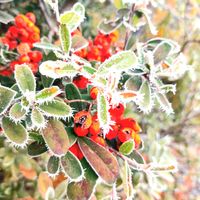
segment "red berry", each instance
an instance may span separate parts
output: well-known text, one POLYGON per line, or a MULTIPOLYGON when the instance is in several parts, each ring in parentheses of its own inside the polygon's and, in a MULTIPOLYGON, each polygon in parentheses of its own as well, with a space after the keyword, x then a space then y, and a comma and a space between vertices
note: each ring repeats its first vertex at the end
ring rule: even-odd
POLYGON ((29 51, 30 53, 30 47, 28 43, 22 43, 24 42, 20 43, 17 47, 17 51, 20 55, 27 54, 29 51))
POLYGON ((81 137, 86 136, 88 133, 88 129, 85 129, 80 126, 75 125, 74 128, 74 130, 75 134, 81 137))
POLYGON ((21 40, 23 42, 27 42, 28 38, 29 38, 29 34, 24 28, 20 28, 19 31, 18 36, 19 40, 21 40))
POLYGON ((16 16, 15 19, 15 23, 18 27, 22 28, 23 26, 23 28, 26 27, 26 23, 27 24, 25 20, 25 16, 21 14, 20 14, 16 16))
POLYGON ((100 125, 98 121, 93 121, 89 129, 89 133, 92 135, 96 136, 101 133, 100 125))
POLYGON ((26 17, 35 24, 36 20, 36 17, 34 13, 30 12, 28 12, 27 14, 26 12, 26 17))
POLYGON ((6 38, 7 37, 10 39, 14 39, 18 38, 19 28, 18 28, 15 26, 10 26, 6 34, 6 38))
POLYGON ((128 141, 129 139, 133 138, 133 134, 135 134, 134 130, 130 128, 126 128, 128 127, 121 129, 120 130, 118 134, 118 137, 119 141, 123 143, 124 142, 128 141))
POLYGON ((37 73, 38 69, 38 63, 28 63, 29 66, 34 74, 37 73))
POLYGON ((71 151, 80 161, 83 157, 83 155, 77 143, 73 144, 69 149, 70 153, 71 151))
POLYGON ((13 60, 15 61, 10 62, 10 68, 13 72, 15 69, 15 65, 20 64, 18 60, 13 60))
POLYGON ((95 100, 97 98, 98 92, 98 88, 96 87, 92 87, 90 91, 90 97, 95 100))
POLYGON ((121 128, 127 127, 131 128, 136 132, 142 131, 141 130, 141 129, 137 122, 132 118, 124 118, 126 119, 122 119, 117 123, 119 124, 121 128))
POLYGON ((40 41, 40 37, 39 33, 34 32, 31 34, 30 35, 29 39, 31 43, 39 42, 40 41))
POLYGON ((85 89, 87 86, 89 82, 88 79, 81 75, 76 76, 73 80, 73 83, 80 89, 85 89))
POLYGON ((43 56, 41 52, 39 51, 30 51, 29 53, 28 51, 28 56, 29 56, 31 61, 33 62, 37 62, 36 63, 41 61, 43 56))
POLYGON ((19 63, 21 64, 25 63, 29 63, 30 61, 30 59, 28 55, 26 54, 21 55, 18 59, 19 63))
POLYGON ((119 103, 119 105, 114 108, 110 108, 109 110, 111 117, 112 120, 117 121, 121 118, 124 113, 124 108, 123 104, 119 103))
POLYGON ((92 136, 91 139, 96 143, 102 145, 100 146, 105 146, 106 144, 105 140, 101 137, 99 136, 92 136))
POLYGON ((109 140, 111 140, 117 137, 118 133, 118 125, 111 126, 112 129, 110 130, 109 131, 106 135, 106 138, 109 140))
POLYGON ((17 41, 15 40, 10 40, 8 44, 9 45, 9 49, 12 50, 16 48, 17 46, 17 41))
POLYGON ((81 111, 75 114, 74 118, 74 122, 75 124, 79 124, 83 129, 87 129, 91 126, 92 122, 92 117, 90 113, 84 110, 82 111, 81 111))

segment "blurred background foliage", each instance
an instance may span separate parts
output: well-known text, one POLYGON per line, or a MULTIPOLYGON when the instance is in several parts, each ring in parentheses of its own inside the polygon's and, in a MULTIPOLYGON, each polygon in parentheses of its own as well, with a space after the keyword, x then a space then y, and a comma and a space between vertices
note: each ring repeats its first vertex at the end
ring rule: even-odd
MULTIPOLYGON (((167 160, 177 160, 178 166, 178 171, 173 174, 167 173, 155 181, 151 180, 141 174, 134 178, 135 184, 136 199, 145 200, 157 199, 170 200, 195 200, 200 199, 200 156, 200 121, 200 27, 200 0, 153 0, 150 7, 152 11, 151 15, 153 24, 158 28, 157 37, 164 37, 172 39, 178 42, 181 47, 181 51, 186 57, 188 65, 188 70, 182 77, 172 81, 167 79, 163 81, 176 83, 177 87, 177 91, 176 95, 168 95, 175 111, 174 115, 169 116, 155 109, 149 115, 145 115, 137 111, 137 108, 130 104, 126 107, 126 115, 136 118, 140 123, 143 129, 142 136, 144 143, 144 148, 141 153, 147 161, 156 161, 161 164, 169 161, 167 160)), ((4 200, 23 199, 42 199, 37 188, 37 176, 45 167, 44 161, 45 155, 40 160, 27 158, 25 151, 15 149, 11 147, 1 137, 0 144, 0 199, 4 200)), ((15 0, 5 4, 0 4, 0 8, 13 15, 30 11, 35 13, 37 18, 37 23, 41 30, 41 35, 47 37, 52 41, 56 41, 56 24, 55 17, 42 0, 15 0)), ((97 26, 103 18, 110 19, 115 15, 116 7, 120 6, 120 1, 116 0, 111 1, 107 0, 79 0, 86 6, 86 18, 81 28, 84 36, 89 39, 94 37, 98 33, 97 26)), ((138 36, 139 41, 143 42, 155 36, 151 35, 148 28, 142 30, 138 36)), ((70 8, 73 3, 78 2, 74 0, 59 0, 61 12, 70 8)), ((125 37, 125 32, 122 27, 119 31, 119 36, 118 46, 122 45, 125 37)), ((3 34, 7 29, 6 25, 0 23, 0 34, 3 34)), ((102 188, 98 188, 97 194, 100 200, 102 188)), ((1 83, 8 80, 1 78, 1 83)))

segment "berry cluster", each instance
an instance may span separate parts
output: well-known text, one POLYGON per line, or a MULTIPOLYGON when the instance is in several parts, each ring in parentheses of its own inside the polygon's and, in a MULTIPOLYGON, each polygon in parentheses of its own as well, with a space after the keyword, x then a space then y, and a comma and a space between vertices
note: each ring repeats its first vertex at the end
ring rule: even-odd
POLYGON ((35 74, 38 70, 38 64, 42 59, 42 54, 40 51, 32 50, 33 46, 33 43, 41 41, 40 40, 40 32, 39 28, 35 25, 36 19, 35 15, 33 13, 29 12, 30 13, 26 13, 26 15, 20 14, 15 17, 15 24, 9 27, 5 35, 5 36, 0 38, 0 43, 2 43, 9 46, 9 50, 16 50, 19 55, 17 59, 11 62, 10 63, 10 68, 6 68, 6 70, 2 71, 0 75, 9 76, 13 73, 16 64, 20 64, 27 63, 35 74))
MULTIPOLYGON (((74 131, 77 136, 81 137, 88 136, 95 142, 103 146, 106 146, 106 141, 114 141, 116 148, 119 148, 121 144, 131 139, 133 139, 135 143, 135 148, 138 149, 140 145, 141 141, 139 133, 141 129, 137 122, 132 118, 125 118, 123 117, 124 113, 124 108, 123 104, 119 103, 118 106, 109 108, 109 112, 111 117, 111 120, 115 122, 111 127, 109 131, 106 135, 104 139, 103 134, 98 118, 98 114, 97 112, 92 115, 91 113, 85 110, 79 112, 75 114, 74 119, 74 131)), ((82 159, 83 155, 77 144, 74 144, 70 149, 70 151, 80 159, 82 159)))
MULTIPOLYGON (((88 47, 76 52, 77 55, 86 59, 89 61, 98 61, 102 62, 109 58, 113 53, 113 50, 111 47, 117 40, 118 38, 118 32, 116 31, 109 34, 105 35, 99 32, 99 34, 95 37, 93 41, 89 39, 89 43, 88 47)), ((114 49, 115 52, 117 50, 115 49, 114 49)))

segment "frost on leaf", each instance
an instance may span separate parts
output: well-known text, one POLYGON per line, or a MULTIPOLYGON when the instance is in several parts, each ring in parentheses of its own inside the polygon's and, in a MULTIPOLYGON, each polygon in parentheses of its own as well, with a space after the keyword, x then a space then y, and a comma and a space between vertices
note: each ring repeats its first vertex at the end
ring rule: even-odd
POLYGON ((5 135, 10 142, 16 146, 24 147, 26 145, 28 138, 28 134, 26 130, 23 125, 19 124, 16 124, 11 120, 7 117, 4 117, 2 120, 2 125, 3 131, 5 135))
POLYGON ((15 76, 16 82, 21 92, 25 95, 26 95, 33 93, 34 95, 36 88, 36 81, 34 76, 29 66, 25 64, 21 64, 23 65, 16 65, 14 74, 15 76))
POLYGON ((9 115, 12 120, 16 122, 22 120, 25 116, 26 112, 25 108, 24 110, 22 106, 20 103, 15 103, 10 109, 9 111, 9 115))
POLYGON ((7 110, 10 105, 16 94, 16 92, 15 91, 8 88, 0 85, 0 114, 2 114, 7 110))
POLYGON ((68 136, 63 123, 57 120, 49 120, 46 126, 42 131, 42 134, 45 141, 50 151, 55 155, 59 157, 64 155, 67 153, 69 146, 69 141, 68 136))
POLYGON ((68 118, 72 116, 72 109, 68 104, 67 106, 64 102, 56 100, 54 101, 45 103, 38 106, 39 110, 41 110, 44 115, 51 117, 60 118, 64 118, 62 119, 68 118))
POLYGON ((54 79, 61 78, 67 76, 72 77, 76 75, 78 71, 79 66, 75 63, 71 62, 66 62, 59 60, 55 61, 46 61, 41 64, 39 68, 39 70, 41 74, 54 79))
POLYGON ((45 126, 45 119, 42 113, 36 108, 34 108, 31 113, 31 117, 32 125, 37 128, 41 128, 45 126))
POLYGON ((59 30, 59 37, 60 35, 61 44, 63 51, 67 54, 69 53, 71 46, 71 34, 67 26, 68 25, 62 24, 61 23, 59 30))
POLYGON ((137 58, 134 52, 130 51, 122 51, 114 55, 108 59, 101 65, 100 66, 98 72, 101 75, 105 75, 109 72, 119 72, 126 71, 133 68, 137 65, 137 58))
POLYGON ((137 102, 136 102, 139 107, 140 111, 141 110, 145 113, 149 113, 151 110, 153 105, 152 94, 150 83, 147 80, 143 80, 143 82, 140 88, 139 93, 139 94, 143 96, 141 100, 137 102))
POLYGON ((108 109, 109 111, 109 105, 108 101, 105 96, 101 93, 99 92, 97 96, 97 108, 98 118, 100 125, 100 126, 103 130, 104 134, 105 137, 105 134, 109 131, 111 123, 112 123, 110 115, 108 109))
POLYGON ((51 86, 53 87, 45 88, 37 93, 35 98, 37 103, 42 103, 51 101, 58 95, 62 92, 59 88, 58 86, 51 86))

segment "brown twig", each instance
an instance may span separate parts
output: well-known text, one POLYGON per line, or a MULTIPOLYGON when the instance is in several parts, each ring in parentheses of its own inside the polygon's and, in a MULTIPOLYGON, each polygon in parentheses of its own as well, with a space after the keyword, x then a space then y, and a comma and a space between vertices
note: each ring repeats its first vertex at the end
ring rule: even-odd
POLYGON ((189 40, 185 41, 181 48, 180 53, 183 52, 184 52, 184 51, 188 44, 192 43, 196 43, 200 45, 200 40, 192 39, 194 40, 189 40))

